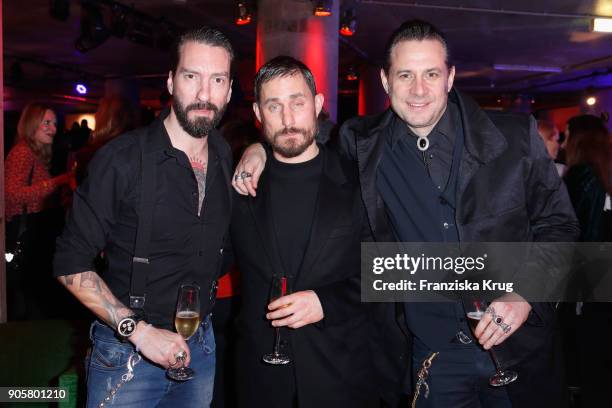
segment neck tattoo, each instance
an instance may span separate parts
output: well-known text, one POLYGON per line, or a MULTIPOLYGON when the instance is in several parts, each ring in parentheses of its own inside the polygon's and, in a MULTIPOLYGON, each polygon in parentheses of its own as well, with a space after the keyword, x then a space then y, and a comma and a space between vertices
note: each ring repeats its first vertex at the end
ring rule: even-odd
POLYGON ((199 197, 198 204, 198 215, 200 215, 205 195, 206 180, 207 168, 207 161, 199 158, 195 156, 190 156, 189 158, 198 186, 199 197))

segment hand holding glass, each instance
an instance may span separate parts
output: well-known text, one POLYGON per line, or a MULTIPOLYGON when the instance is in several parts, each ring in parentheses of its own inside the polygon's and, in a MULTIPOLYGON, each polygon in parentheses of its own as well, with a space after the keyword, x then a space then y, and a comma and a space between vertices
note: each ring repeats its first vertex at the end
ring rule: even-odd
MULTIPOLYGON (((280 342, 280 327, 275 327, 275 341, 274 348, 272 353, 266 354, 262 357, 263 361, 269 364, 276 365, 282 365, 290 363, 291 361, 290 357, 279 350, 280 342)), ((290 293, 288 289, 288 277, 281 277, 274 275, 272 281, 269 299, 270 303, 277 299, 290 293)))
MULTIPOLYGON (((200 307, 199 294, 200 288, 196 283, 181 285, 178 296, 175 320, 175 327, 178 333, 187 341, 196 332, 199 327, 200 321, 200 307)), ((193 369, 184 366, 185 358, 185 352, 177 354, 176 364, 181 363, 180 367, 169 368, 166 372, 167 376, 172 379, 178 381, 185 381, 193 378, 195 373, 193 369)))
MULTIPOLYGON (((490 349, 489 353, 494 363, 496 370, 496 374, 489 379, 489 384, 494 387, 504 386, 511 383, 517 379, 518 375, 515 371, 509 370, 504 370, 492 349, 490 349)), ((472 309, 467 312, 468 322, 473 332, 474 332, 478 324, 484 315, 487 307, 485 302, 479 301, 474 301, 472 304, 472 309)))

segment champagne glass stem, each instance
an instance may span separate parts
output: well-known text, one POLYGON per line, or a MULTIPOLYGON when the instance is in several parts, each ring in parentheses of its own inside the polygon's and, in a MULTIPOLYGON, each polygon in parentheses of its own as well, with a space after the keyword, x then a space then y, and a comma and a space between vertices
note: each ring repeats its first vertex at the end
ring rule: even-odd
POLYGON ((280 329, 281 328, 277 327, 275 329, 275 339, 274 354, 277 355, 279 354, 280 338, 280 329))
POLYGON ((503 370, 500 363, 495 354, 493 351, 494 350, 489 350, 489 353, 494 363, 496 370, 497 373, 499 374, 503 372, 503 370))

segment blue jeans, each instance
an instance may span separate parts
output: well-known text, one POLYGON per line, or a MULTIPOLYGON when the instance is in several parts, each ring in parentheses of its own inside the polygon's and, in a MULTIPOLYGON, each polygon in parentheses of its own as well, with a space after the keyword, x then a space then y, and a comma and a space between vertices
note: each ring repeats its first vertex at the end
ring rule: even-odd
MULTIPOLYGON (((489 353, 485 351, 475 344, 458 346, 455 348, 441 351, 439 355, 432 361, 427 382, 430 389, 429 398, 424 398, 425 388, 421 387, 421 393, 416 404, 416 408, 511 408, 512 406, 505 387, 493 388, 488 383, 489 378, 495 374, 495 367, 489 353)), ((422 368, 422 362, 432 353, 427 346, 415 337, 413 345, 413 356, 412 367, 413 377, 416 383, 418 369, 422 368)))
MULTIPOLYGON (((142 358, 134 367, 132 380, 123 384, 112 399, 103 406, 124 407, 195 407, 200 408, 209 407, 212 398, 215 370, 215 340, 210 317, 207 316, 196 333, 188 341, 191 354, 190 367, 194 369, 196 375, 190 381, 178 382, 168 379, 165 374, 165 369, 142 358)), ((91 354, 86 362, 87 374, 87 407, 97 407, 121 381, 122 376, 128 372, 127 367, 128 359, 136 352, 131 342, 122 342, 116 338, 113 330, 97 321, 91 325, 90 336, 93 343, 91 354)))

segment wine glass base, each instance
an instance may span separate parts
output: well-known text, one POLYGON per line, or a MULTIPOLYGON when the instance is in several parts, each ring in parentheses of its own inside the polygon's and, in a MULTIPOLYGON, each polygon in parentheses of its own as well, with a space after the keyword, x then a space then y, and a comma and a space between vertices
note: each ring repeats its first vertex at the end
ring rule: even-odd
POLYGON ((180 382, 189 380, 193 378, 195 374, 194 370, 190 368, 186 367, 181 367, 174 369, 169 369, 166 373, 169 378, 176 381, 180 381, 180 382))
POLYGON ((270 353, 272 354, 267 354, 262 357, 262 359, 265 363, 273 365, 283 365, 288 364, 292 361, 291 360, 288 356, 281 353, 270 353))
POLYGON ((514 371, 510 370, 505 370, 498 373, 489 379, 489 384, 494 387, 499 387, 504 386, 513 382, 518 378, 518 374, 514 371))

